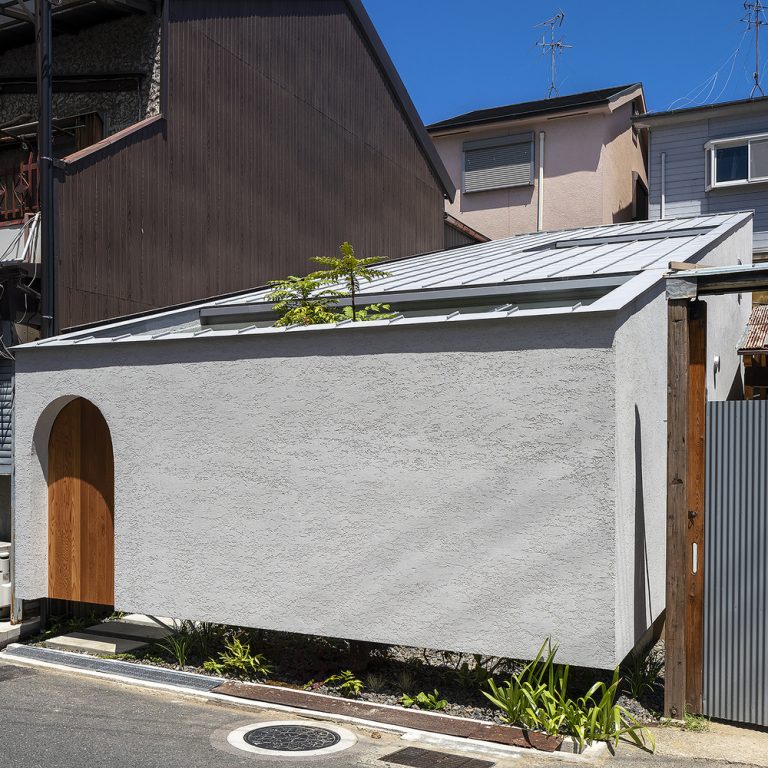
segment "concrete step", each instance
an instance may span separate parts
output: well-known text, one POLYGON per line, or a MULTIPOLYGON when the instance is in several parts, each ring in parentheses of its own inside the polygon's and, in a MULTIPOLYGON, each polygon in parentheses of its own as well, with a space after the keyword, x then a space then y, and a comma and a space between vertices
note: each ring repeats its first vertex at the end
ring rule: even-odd
POLYGON ((98 654, 115 654, 133 652, 147 647, 149 643, 144 641, 130 640, 114 637, 94 635, 86 632, 74 632, 51 638, 45 641, 44 646, 61 650, 76 651, 98 654))
POLYGON ((155 624, 136 623, 128 621, 123 619, 99 623, 82 630, 85 634, 113 637, 125 640, 135 640, 149 642, 156 642, 165 638, 172 634, 172 630, 155 624))
POLYGON ((81 630, 54 637, 44 641, 47 647, 63 650, 103 654, 116 654, 133 652, 145 649, 150 645, 162 640, 172 634, 172 622, 167 626, 162 626, 148 617, 134 614, 117 620, 101 622, 81 630))

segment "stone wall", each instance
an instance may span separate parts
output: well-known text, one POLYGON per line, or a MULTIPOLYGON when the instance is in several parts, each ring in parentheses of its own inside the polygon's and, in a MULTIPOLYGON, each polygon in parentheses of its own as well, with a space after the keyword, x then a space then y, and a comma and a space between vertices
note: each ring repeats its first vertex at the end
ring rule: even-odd
MULTIPOLYGON (((99 111, 104 121, 105 135, 111 134, 160 111, 160 98, 161 20, 159 15, 134 15, 85 29, 76 35, 56 35, 53 44, 53 73, 60 75, 141 72, 146 75, 136 91, 77 93, 54 93, 54 117, 62 117, 99 111)), ((0 56, 0 76, 31 75, 36 72, 36 61, 34 44, 12 49, 0 56)), ((0 125, 23 115, 37 115, 37 100, 34 94, 0 95, 0 125)))

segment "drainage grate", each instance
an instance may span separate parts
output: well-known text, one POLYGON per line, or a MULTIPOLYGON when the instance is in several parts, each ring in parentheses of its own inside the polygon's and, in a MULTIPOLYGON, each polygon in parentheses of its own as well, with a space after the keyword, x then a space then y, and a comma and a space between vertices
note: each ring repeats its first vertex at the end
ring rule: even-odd
POLYGON ((243 738, 247 744, 260 749, 282 752, 302 752, 327 749, 341 742, 339 734, 325 728, 301 725, 273 725, 255 729, 244 734, 243 738))
POLYGON ((494 762, 465 757, 451 754, 412 747, 408 747, 381 758, 380 760, 414 768, 492 768, 495 764, 494 762))

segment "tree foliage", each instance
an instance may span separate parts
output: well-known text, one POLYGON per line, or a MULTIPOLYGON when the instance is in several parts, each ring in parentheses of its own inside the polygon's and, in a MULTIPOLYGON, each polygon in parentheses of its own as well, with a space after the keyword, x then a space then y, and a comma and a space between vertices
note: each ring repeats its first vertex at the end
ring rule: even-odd
POLYGON ((323 287, 332 281, 313 274, 303 277, 291 275, 281 280, 270 281, 271 291, 267 298, 275 302, 274 311, 281 316, 276 323, 277 326, 323 324, 337 322, 339 318, 337 312, 329 308, 330 304, 346 294, 342 292, 323 287))
POLYGON ((394 318, 388 304, 375 304, 357 307, 357 298, 361 282, 389 276, 387 272, 372 267, 381 260, 377 257, 357 258, 351 244, 345 241, 340 247, 340 257, 316 257, 312 260, 327 267, 303 277, 291 275, 281 280, 275 280, 268 282, 272 289, 266 299, 275 303, 274 310, 279 316, 276 326, 327 324, 350 320, 359 322, 394 318), (340 306, 338 301, 343 298, 349 298, 352 306, 340 306), (327 286, 340 283, 344 285, 345 291, 327 286))
POLYGON ((370 281, 377 278, 387 277, 391 274, 371 267, 381 261, 379 257, 357 258, 353 246, 346 241, 340 245, 340 256, 328 257, 314 257, 313 261, 323 265, 327 268, 314 274, 327 276, 332 282, 343 282, 351 301, 351 318, 354 322, 359 319, 374 319, 372 318, 357 318, 356 296, 360 292, 360 280, 370 281))

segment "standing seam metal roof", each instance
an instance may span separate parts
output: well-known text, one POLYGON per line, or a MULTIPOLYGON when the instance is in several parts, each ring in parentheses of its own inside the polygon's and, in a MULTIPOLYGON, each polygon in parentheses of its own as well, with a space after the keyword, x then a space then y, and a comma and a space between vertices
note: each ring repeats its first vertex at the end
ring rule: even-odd
POLYGON ((218 308, 222 311, 255 306, 269 307, 267 287, 248 293, 90 327, 19 347, 23 349, 74 344, 101 344, 201 338, 214 338, 375 327, 561 315, 580 315, 598 312, 616 312, 662 280, 670 261, 686 262, 700 257, 753 218, 752 211, 672 220, 650 221, 524 235, 440 252, 420 255, 379 265, 391 275, 363 284, 360 297, 375 295, 386 302, 388 294, 418 301, 420 294, 431 299, 442 296, 470 296, 488 289, 487 295, 503 295, 506 290, 542 290, 556 299, 559 291, 605 286, 608 277, 608 292, 591 303, 562 306, 562 300, 551 306, 519 307, 511 305, 474 312, 435 310, 436 314, 393 318, 389 320, 309 326, 265 327, 254 324, 246 327, 219 329, 200 324, 200 313, 218 308))

